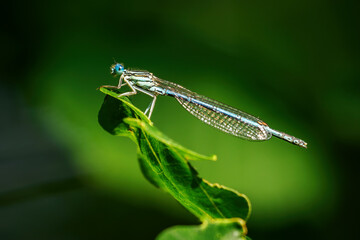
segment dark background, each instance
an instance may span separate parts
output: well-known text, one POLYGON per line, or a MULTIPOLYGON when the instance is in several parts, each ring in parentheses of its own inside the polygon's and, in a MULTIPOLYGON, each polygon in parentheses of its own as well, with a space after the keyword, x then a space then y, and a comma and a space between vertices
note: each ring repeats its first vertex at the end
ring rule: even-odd
MULTIPOLYGON (((135 146, 129 139, 111 136, 97 124, 97 113, 105 96, 95 89, 102 84, 117 84, 117 79, 110 77, 109 68, 115 58, 127 67, 149 70, 157 76, 180 84, 194 91, 226 103, 260 117, 272 127, 290 133, 307 141, 310 147, 306 150, 275 139, 260 143, 247 142, 222 133, 205 125, 193 117, 171 98, 159 97, 152 119, 158 128, 180 144, 204 154, 218 154, 218 162, 198 162, 194 163, 201 176, 212 182, 217 182, 247 195, 251 200, 253 211, 248 223, 249 236, 255 239, 356 239, 359 209, 358 199, 359 121, 359 9, 354 1, 164 1, 116 1, 104 0, 99 2, 83 1, 10 1, 1 7, 1 19, 0 146, 0 239, 152 239, 166 227, 183 224, 198 224, 198 220, 168 195, 149 184, 142 176, 137 163, 135 146)), ((145 109, 150 99, 144 95, 131 98, 141 109, 145 109)))

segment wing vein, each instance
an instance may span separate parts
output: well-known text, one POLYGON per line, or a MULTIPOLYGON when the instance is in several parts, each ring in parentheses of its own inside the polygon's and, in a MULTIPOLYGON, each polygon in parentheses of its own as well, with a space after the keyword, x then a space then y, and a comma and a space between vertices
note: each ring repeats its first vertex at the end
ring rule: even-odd
POLYGON ((232 107, 196 93, 189 90, 177 84, 156 78, 156 82, 159 87, 166 89, 166 94, 175 97, 180 104, 190 113, 205 123, 224 132, 244 139, 256 141, 268 140, 271 136, 271 133, 267 130, 268 126, 261 120, 249 114, 232 107))

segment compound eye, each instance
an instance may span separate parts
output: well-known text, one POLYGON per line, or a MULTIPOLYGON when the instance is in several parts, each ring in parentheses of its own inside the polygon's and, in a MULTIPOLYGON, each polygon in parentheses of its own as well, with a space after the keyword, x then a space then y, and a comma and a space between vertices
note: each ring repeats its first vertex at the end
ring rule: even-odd
POLYGON ((117 65, 116 70, 117 72, 121 72, 123 69, 122 65, 118 64, 120 65, 117 65))
POLYGON ((111 69, 111 74, 115 76, 117 75, 121 75, 124 71, 124 69, 123 65, 122 65, 118 63, 117 64, 113 64, 110 69, 111 69))

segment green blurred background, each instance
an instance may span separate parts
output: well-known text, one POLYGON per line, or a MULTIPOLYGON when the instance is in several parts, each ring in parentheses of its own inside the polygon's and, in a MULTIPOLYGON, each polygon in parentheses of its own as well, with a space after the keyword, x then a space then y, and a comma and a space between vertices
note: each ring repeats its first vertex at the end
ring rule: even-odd
MULTIPOLYGON (((1 107, 0 130, 0 236, 1 240, 16 239, 152 239, 161 231, 170 226, 182 224, 198 224, 198 220, 167 194, 155 188, 142 177, 137 161, 135 145, 129 139, 111 136, 97 124, 97 113, 105 96, 95 89, 102 84, 116 85, 118 81, 109 75, 109 67, 115 59, 127 67, 149 70, 159 77, 182 85, 196 92, 231 105, 261 118, 272 127, 294 135, 307 141, 310 147, 306 150, 276 139, 259 143, 248 142, 222 133, 202 123, 185 111, 174 99, 159 96, 152 120, 160 130, 182 145, 203 154, 218 154, 218 162, 193 162, 202 177, 235 189, 249 197, 253 207, 252 216, 248 222, 249 236, 256 239, 355 239, 358 225, 358 171, 360 122, 359 71, 359 15, 355 1, 154 1, 55 1, 51 2, 35 1, 9 1, 2 6, 0 103, 1 107)), ((147 96, 138 95, 131 100, 144 110, 150 100, 147 96)))

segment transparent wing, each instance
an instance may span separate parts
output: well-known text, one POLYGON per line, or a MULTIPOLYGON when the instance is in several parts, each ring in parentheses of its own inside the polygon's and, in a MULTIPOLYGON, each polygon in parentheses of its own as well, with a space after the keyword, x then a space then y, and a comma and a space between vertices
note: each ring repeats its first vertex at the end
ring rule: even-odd
POLYGON ((271 133, 267 130, 268 128, 267 124, 255 117, 249 114, 224 104, 191 91, 177 84, 156 78, 154 80, 157 86, 165 89, 167 94, 176 98, 181 105, 190 113, 205 123, 227 133, 244 139, 256 141, 267 140, 271 137, 271 133))

